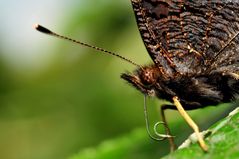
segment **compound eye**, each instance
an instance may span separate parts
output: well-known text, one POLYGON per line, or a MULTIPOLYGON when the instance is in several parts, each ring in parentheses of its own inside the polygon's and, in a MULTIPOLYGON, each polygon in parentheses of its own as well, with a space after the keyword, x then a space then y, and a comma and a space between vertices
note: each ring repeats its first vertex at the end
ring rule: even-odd
POLYGON ((143 84, 144 84, 148 86, 149 85, 153 85, 151 84, 155 83, 156 78, 155 80, 153 72, 149 70, 144 70, 146 71, 143 71, 141 76, 143 84))

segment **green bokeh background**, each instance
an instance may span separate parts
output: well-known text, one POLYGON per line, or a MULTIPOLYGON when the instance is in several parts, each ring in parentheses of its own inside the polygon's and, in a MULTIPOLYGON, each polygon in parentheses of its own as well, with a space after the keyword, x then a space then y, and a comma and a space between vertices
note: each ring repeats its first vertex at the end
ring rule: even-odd
MULTIPOLYGON (((16 43, 28 43, 27 47, 32 53, 36 51, 35 47, 46 56, 39 61, 37 56, 31 64, 22 67, 27 56, 23 56, 24 49, 18 45, 14 45, 17 41, 10 41, 6 42, 7 34, 13 31, 6 27, 0 33, 6 32, 0 38, 0 55, 15 53, 19 60, 6 59, 6 56, 0 56, 0 141, 0 158, 5 159, 63 159, 75 154, 86 147, 93 147, 99 145, 102 141, 119 137, 140 128, 144 128, 143 105, 143 96, 119 78, 121 73, 127 71, 133 71, 135 67, 114 57, 107 56, 96 51, 79 46, 41 34, 33 30, 29 25, 32 12, 28 13, 27 9, 20 13, 13 9, 11 14, 27 14, 26 19, 18 19, 19 25, 29 29, 28 34, 23 34, 18 26, 15 27, 17 35, 25 37, 16 43), (40 67, 35 68, 34 62, 39 63, 40 67), (5 48, 13 48, 11 52, 5 48), (21 60, 22 64, 17 63, 21 60), (41 47, 37 47, 38 43, 41 47)), ((48 16, 42 18, 45 25, 51 29, 60 33, 85 42, 114 51, 135 61, 140 64, 147 64, 152 63, 143 45, 138 32, 130 1, 126 0, 113 1, 109 0, 77 0, 73 1, 52 1, 50 6, 48 1, 41 1, 42 14, 54 15, 59 21, 55 25, 48 16), (45 12, 44 8, 52 7, 59 8, 58 12, 45 12)), ((206 128, 217 119, 219 114, 225 110, 227 106, 222 106, 218 109, 211 108, 195 111, 192 114, 201 127, 206 128)), ((167 142, 156 143, 145 137, 145 154, 140 156, 137 151, 132 153, 139 158, 156 157, 168 153, 167 142), (158 153, 151 154, 152 149, 158 149, 158 153), (164 150, 160 151, 163 146, 164 150)), ((173 133, 178 137, 177 142, 180 143, 191 131, 186 124, 172 124, 182 122, 182 118, 174 111, 170 111, 168 114, 173 133)), ((20 3, 15 7, 29 7, 33 10, 38 8, 37 4, 28 6, 29 0, 18 2, 13 0, 8 2, 1 2, 0 9, 15 3, 20 3)), ((157 111, 158 100, 150 100, 150 117, 153 123, 158 120, 157 111)), ((8 15, 1 14, 3 24, 14 19, 8 19, 8 15)), ((38 16, 42 15, 39 11, 38 16)))

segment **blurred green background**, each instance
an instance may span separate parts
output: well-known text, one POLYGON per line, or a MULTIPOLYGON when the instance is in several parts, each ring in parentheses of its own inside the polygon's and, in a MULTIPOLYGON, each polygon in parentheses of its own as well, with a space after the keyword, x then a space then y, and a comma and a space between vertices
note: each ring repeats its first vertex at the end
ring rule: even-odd
MULTIPOLYGON (((116 58, 102 54, 94 50, 75 45, 68 42, 47 36, 36 31, 32 27, 34 23, 39 23, 61 34, 116 52, 133 60, 140 64, 149 64, 151 61, 140 38, 131 6, 130 0, 73 0, 69 1, 57 0, 49 0, 36 1, 24 0, 20 1, 10 0, 0 2, 1 23, 0 28, 0 71, 1 75, 0 82, 0 159, 63 159, 75 154, 84 148, 97 146, 105 140, 116 138, 134 131, 134 129, 142 129, 145 136, 144 142, 146 154, 142 155, 137 151, 133 151, 138 158, 148 158, 147 153, 157 157, 168 153, 167 142, 155 143, 148 138, 144 129, 143 104, 143 96, 118 77, 122 72, 135 70, 135 67, 116 58), (153 148, 159 153, 151 153, 153 148), (163 146, 164 150, 160 151, 163 146)), ((200 125, 206 127, 210 125, 216 118, 209 116, 211 123, 205 116, 213 111, 216 116, 225 109, 222 105, 221 109, 209 108, 192 113, 200 125), (205 115, 201 118, 202 111, 205 115)), ((176 126, 172 125, 172 130, 176 136, 182 136, 178 143, 192 131, 185 132, 189 127, 185 124, 176 126)), ((158 100, 150 100, 150 116, 152 123, 158 120, 157 111, 158 100)), ((170 111, 169 116, 170 123, 179 123, 183 120, 176 112, 170 111)))

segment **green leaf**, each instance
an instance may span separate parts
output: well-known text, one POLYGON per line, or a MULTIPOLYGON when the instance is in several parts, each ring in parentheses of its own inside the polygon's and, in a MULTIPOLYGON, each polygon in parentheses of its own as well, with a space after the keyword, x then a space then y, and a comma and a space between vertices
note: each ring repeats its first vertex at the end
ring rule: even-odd
MULTIPOLYGON (((239 108, 237 108, 228 115, 227 117, 213 125, 207 132, 211 132, 211 135, 210 135, 205 139, 207 144, 209 147, 209 151, 206 153, 201 150, 197 143, 196 143, 189 145, 182 149, 178 149, 178 150, 163 158, 164 159, 177 159, 181 158, 186 159, 237 159, 239 158, 239 108)), ((188 141, 190 140, 189 138, 188 141)))
POLYGON ((161 152, 168 148, 168 146, 165 147, 165 149, 159 149, 158 147, 158 143, 152 142, 148 137, 145 128, 139 128, 141 129, 137 129, 126 135, 112 140, 109 140, 105 141, 95 148, 91 148, 85 149, 77 154, 69 158, 70 159, 133 159, 135 158, 140 159, 157 158, 159 157, 161 152))
MULTIPOLYGON (((205 158, 209 159, 219 159, 223 158, 234 159, 238 158, 239 154, 239 109, 235 109, 230 115, 218 122, 212 126, 206 131, 211 133, 206 139, 206 141, 209 147, 209 152, 205 153, 201 149, 197 143, 195 143, 188 145, 184 148, 178 150, 164 157, 163 159, 181 159, 179 158, 188 159, 186 158, 195 159, 201 159, 205 158)), ((162 152, 167 152, 168 146, 166 142, 163 147, 157 146, 158 143, 153 142, 149 140, 144 128, 134 130, 134 131, 125 136, 120 137, 115 139, 106 141, 101 144, 95 148, 90 148, 86 149, 71 157, 68 159, 130 159, 134 158, 141 159, 149 159, 158 158, 162 157, 162 152)))

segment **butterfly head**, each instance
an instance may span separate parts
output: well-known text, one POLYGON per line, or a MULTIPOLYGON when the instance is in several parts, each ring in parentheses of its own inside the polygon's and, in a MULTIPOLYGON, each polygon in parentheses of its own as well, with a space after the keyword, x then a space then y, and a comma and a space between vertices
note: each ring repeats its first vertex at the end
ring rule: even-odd
POLYGON ((161 69, 157 67, 153 66, 149 67, 144 67, 140 68, 137 70, 132 74, 127 74, 125 73, 121 75, 121 79, 122 78, 127 81, 135 87, 144 94, 151 96, 154 96, 155 94, 155 88, 159 81, 162 74, 161 69))

